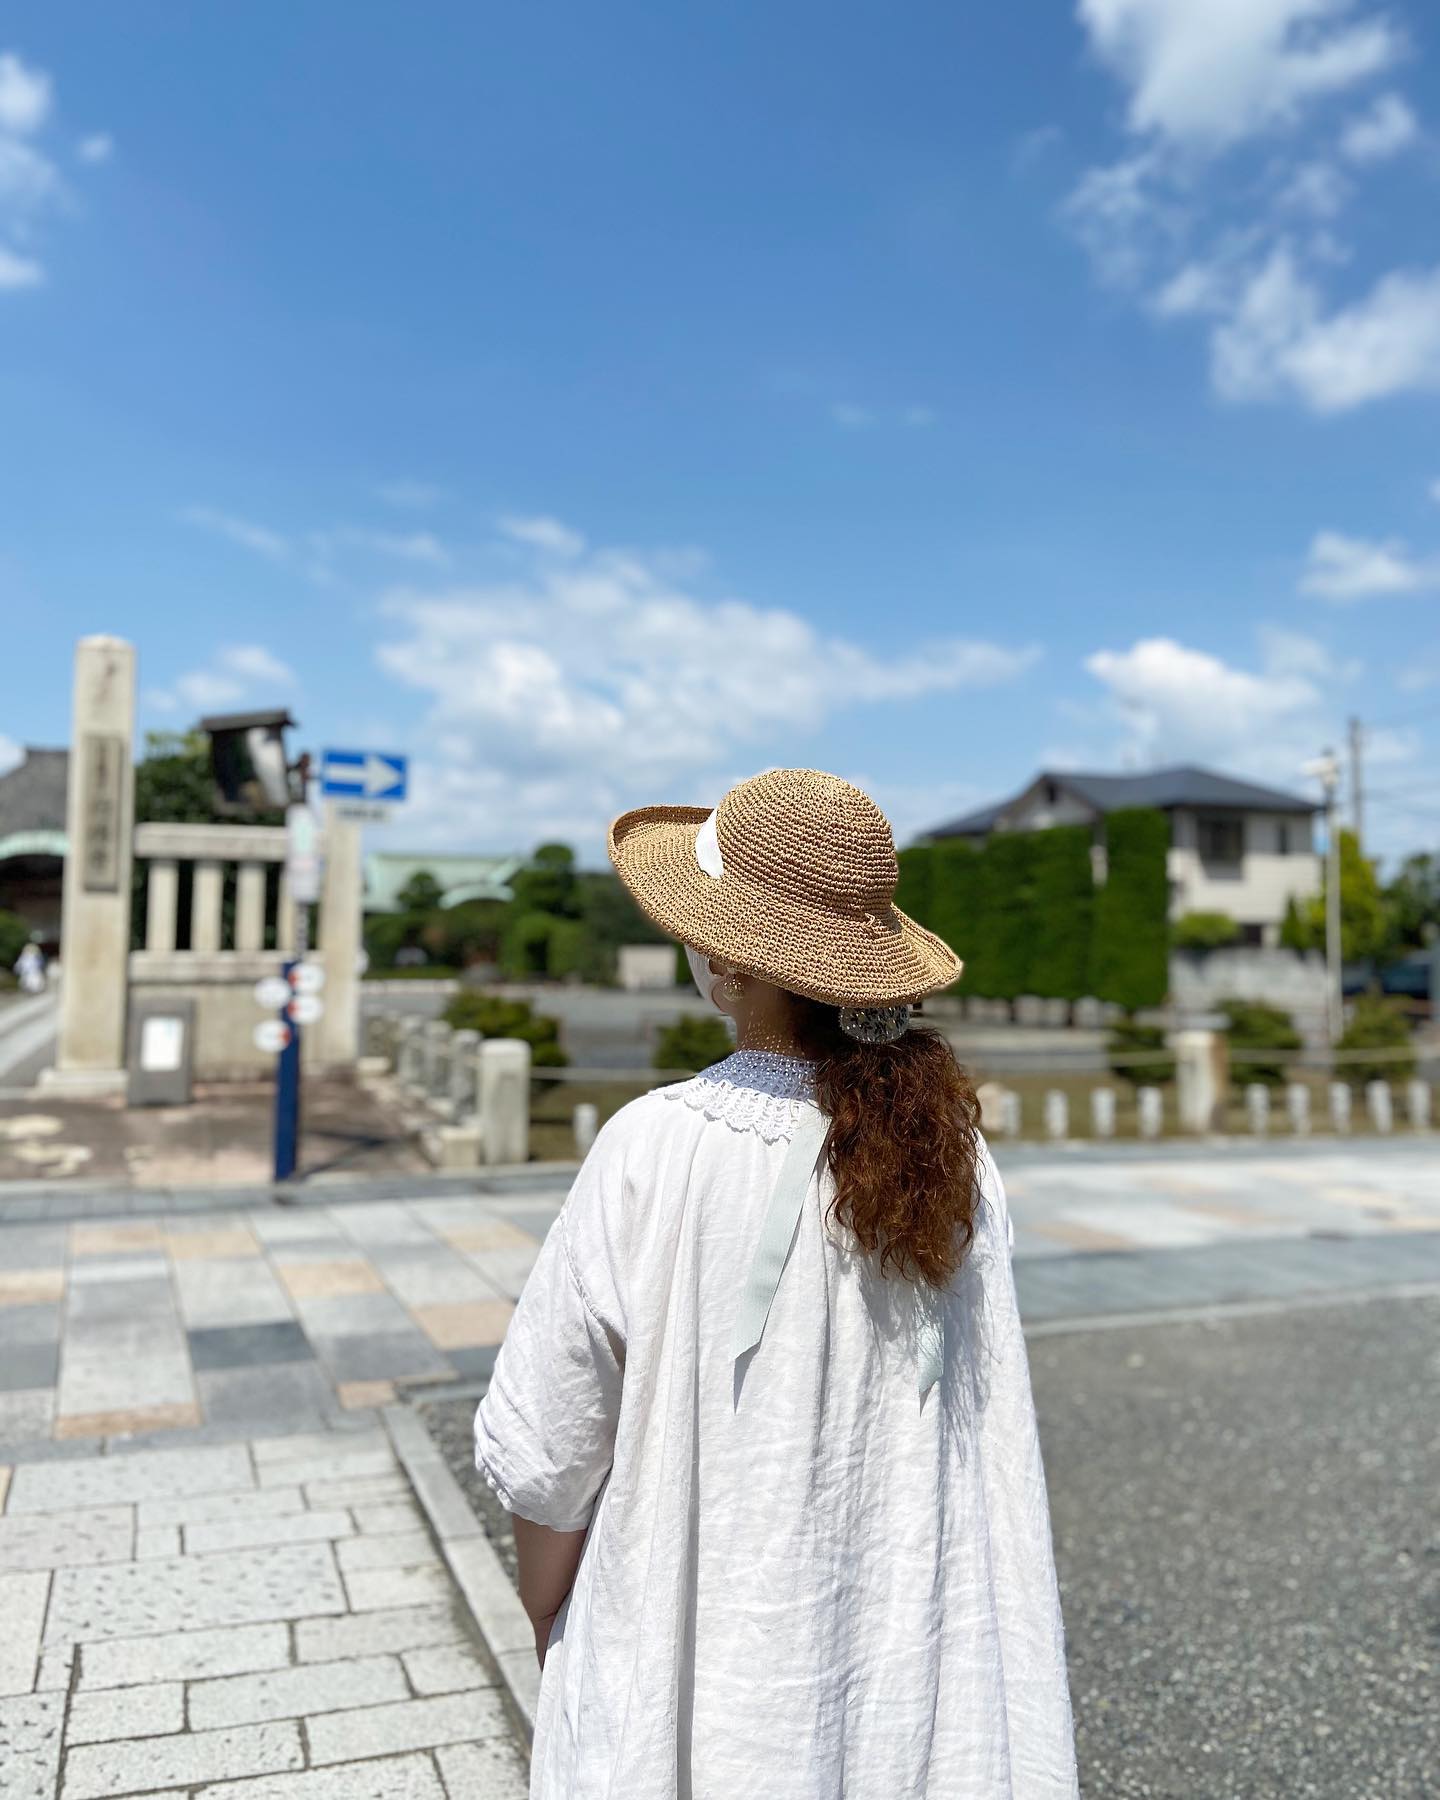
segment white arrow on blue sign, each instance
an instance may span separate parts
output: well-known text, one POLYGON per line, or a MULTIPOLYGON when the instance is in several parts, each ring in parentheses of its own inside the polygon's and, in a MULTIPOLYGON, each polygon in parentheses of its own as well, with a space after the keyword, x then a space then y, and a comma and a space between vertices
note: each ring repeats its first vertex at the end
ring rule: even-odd
POLYGON ((322 755, 321 776, 322 792, 327 798, 398 802, 407 799, 408 761, 404 756, 368 751, 326 749, 322 755))

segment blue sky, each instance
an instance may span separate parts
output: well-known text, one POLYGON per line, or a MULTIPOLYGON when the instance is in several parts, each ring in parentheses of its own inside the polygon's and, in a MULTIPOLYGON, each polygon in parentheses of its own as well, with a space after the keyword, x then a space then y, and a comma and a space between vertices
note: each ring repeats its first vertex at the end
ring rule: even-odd
POLYGON ((1089 0, 1041 9, 796 4, 718 8, 328 4, 44 6, 21 0, 0 27, 0 605, 15 655, 0 710, 0 756, 65 738, 73 638, 109 630, 138 645, 144 728, 183 727, 205 710, 288 703, 306 741, 406 749, 415 760, 415 802, 388 833, 395 844, 518 849, 558 834, 596 861, 609 815, 645 800, 713 802, 733 779, 780 762, 829 767, 869 787, 905 835, 1020 785, 1041 763, 1110 769, 1189 759, 1301 788, 1299 764, 1364 719, 1374 847, 1393 854, 1440 838, 1440 135, 1440 43, 1417 0, 1089 0))

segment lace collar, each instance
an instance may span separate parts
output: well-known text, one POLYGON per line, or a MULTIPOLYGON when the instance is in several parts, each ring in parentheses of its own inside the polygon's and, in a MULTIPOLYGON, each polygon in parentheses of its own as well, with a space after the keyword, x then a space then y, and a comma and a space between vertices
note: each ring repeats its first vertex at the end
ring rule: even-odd
POLYGON ((769 1052, 737 1051, 692 1079, 660 1090, 667 1099, 680 1101, 710 1119, 721 1120, 732 1129, 756 1131, 767 1143, 790 1138, 803 1111, 814 1105, 813 1062, 769 1052))

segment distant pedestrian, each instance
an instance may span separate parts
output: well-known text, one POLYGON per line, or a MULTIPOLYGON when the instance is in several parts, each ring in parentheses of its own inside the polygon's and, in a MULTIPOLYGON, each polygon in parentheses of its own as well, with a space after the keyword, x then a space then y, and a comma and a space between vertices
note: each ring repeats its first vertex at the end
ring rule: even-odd
POLYGON ((646 916, 686 944, 700 992, 736 1022, 738 1051, 699 1076, 631 1102, 602 1128, 523 1291, 476 1419, 476 1464, 514 1517, 521 1590, 543 1666, 530 1780, 533 1800, 1065 1800, 1078 1795, 1064 1645, 1044 1474, 1010 1261, 1011 1230, 1003 1185, 980 1135, 974 1091, 939 1032, 911 1025, 912 1002, 951 986, 961 968, 950 948, 892 906, 897 870, 889 824, 859 789, 815 771, 775 770, 737 785, 716 810, 646 806, 612 825, 611 860, 646 916))
POLYGON ((22 990, 29 995, 44 992, 47 984, 46 960, 42 949, 38 943, 31 941, 23 947, 14 965, 14 970, 22 990))

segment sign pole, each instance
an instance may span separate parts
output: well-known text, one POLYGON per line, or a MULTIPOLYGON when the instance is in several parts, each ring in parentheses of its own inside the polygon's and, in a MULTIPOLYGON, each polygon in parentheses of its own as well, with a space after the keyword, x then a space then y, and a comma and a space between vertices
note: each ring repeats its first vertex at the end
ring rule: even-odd
POLYGON ((287 992, 280 1014, 287 1035, 278 1056, 274 1122, 274 1178, 277 1183, 291 1180, 297 1172, 302 1121, 302 1027, 295 1004, 296 971, 305 964, 309 950, 309 907, 318 894, 319 873, 314 841, 314 821, 308 805, 309 757, 303 754, 298 763, 300 799, 287 809, 287 869, 294 912, 294 954, 282 966, 287 992))

